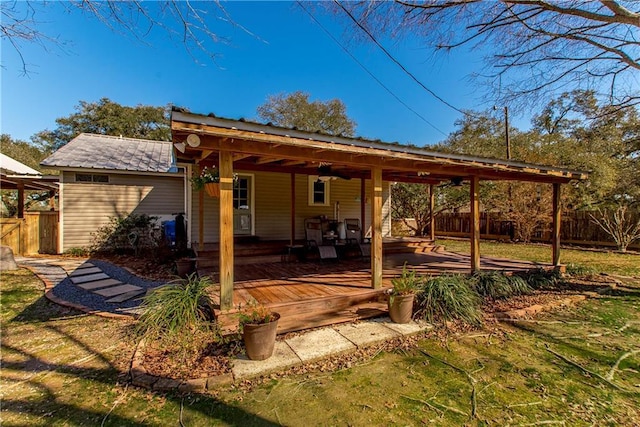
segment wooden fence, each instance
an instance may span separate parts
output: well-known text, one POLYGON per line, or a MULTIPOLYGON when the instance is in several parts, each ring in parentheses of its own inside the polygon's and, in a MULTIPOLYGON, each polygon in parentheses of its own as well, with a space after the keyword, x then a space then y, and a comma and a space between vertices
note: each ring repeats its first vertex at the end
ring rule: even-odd
POLYGON ((19 255, 46 254, 54 254, 58 253, 58 245, 59 215, 57 211, 39 211, 35 212, 25 212, 24 218, 0 218, 0 245, 11 247, 14 253, 19 255))
MULTIPOLYGON (((596 224, 592 222, 588 212, 575 211, 563 213, 561 228, 561 243, 587 246, 616 247, 614 240, 596 224)), ((442 213, 435 217, 436 227, 436 235, 447 237, 470 237, 470 213, 442 213)), ((497 240, 512 240, 514 235, 514 222, 502 220, 499 214, 482 212, 480 216, 480 224, 481 238, 497 240)), ((547 243, 551 243, 551 222, 546 227, 538 229, 534 234, 531 241, 547 243)), ((630 244, 629 249, 640 249, 640 243, 630 244)))

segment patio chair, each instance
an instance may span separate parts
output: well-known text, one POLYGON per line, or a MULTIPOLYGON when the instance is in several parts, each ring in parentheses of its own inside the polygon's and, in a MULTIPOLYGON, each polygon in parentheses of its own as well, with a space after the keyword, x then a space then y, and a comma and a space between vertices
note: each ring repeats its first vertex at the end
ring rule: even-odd
POLYGON ((356 218, 348 218, 344 220, 347 242, 349 246, 357 248, 360 252, 362 257, 366 258, 371 256, 371 245, 369 239, 364 238, 360 224, 360 220, 356 218))
POLYGON ((307 218, 305 221, 305 225, 306 247, 308 252, 317 252, 321 260, 322 259, 338 259, 335 246, 331 245, 325 245, 324 243, 322 227, 322 223, 320 219, 312 218, 307 218))

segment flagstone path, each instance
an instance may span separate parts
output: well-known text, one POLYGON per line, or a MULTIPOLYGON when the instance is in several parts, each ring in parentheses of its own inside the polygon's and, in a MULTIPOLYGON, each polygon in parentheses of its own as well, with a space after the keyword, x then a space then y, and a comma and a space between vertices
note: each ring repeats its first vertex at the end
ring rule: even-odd
POLYGON ((91 311, 103 311, 122 314, 132 314, 137 311, 141 297, 145 295, 148 289, 155 287, 161 284, 156 282, 145 282, 122 269, 102 261, 74 258, 33 258, 19 257, 15 260, 19 265, 29 268, 48 283, 48 287, 57 296, 65 300, 79 301, 81 305, 91 311), (78 298, 68 298, 73 296, 78 298))

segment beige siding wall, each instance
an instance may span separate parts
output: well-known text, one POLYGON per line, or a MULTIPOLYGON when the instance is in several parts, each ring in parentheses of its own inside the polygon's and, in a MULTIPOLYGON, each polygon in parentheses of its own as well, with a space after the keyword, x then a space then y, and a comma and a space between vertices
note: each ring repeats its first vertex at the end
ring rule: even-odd
MULTIPOLYGON (((254 234, 262 240, 284 240, 290 238, 290 174, 254 172, 255 226, 254 234)), ((304 218, 326 215, 329 219, 334 217, 335 204, 339 201, 340 211, 340 218, 360 218, 360 180, 336 180, 330 182, 330 206, 308 206, 308 175, 296 175, 296 239, 304 239, 304 218)), ((219 241, 218 218, 219 200, 205 194, 203 199, 204 203, 204 242, 215 242, 219 241)), ((389 182, 383 182, 383 236, 389 236, 391 228, 389 182)), ((199 192, 194 192, 192 212, 192 242, 198 242, 199 192)), ((365 229, 370 231, 370 180, 365 180, 366 192, 365 229)))
POLYGON ((109 175, 109 183, 85 183, 75 182, 75 172, 64 172, 62 178, 62 192, 60 208, 61 216, 62 251, 75 247, 86 247, 92 243, 91 233, 109 222, 109 218, 116 216, 125 216, 132 213, 159 216, 163 219, 170 219, 172 213, 184 211, 184 182, 182 177, 127 175, 109 175))

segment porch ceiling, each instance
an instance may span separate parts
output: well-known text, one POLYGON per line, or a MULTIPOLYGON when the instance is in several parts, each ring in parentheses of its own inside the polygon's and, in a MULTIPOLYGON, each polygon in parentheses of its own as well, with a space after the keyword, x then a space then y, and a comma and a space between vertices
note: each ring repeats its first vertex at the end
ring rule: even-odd
POLYGON ((456 178, 465 179, 475 175, 484 180, 514 180, 553 183, 564 183, 577 179, 587 179, 587 174, 583 172, 517 162, 432 152, 413 147, 355 138, 347 138, 253 123, 200 115, 174 110, 171 119, 172 137, 174 144, 184 144, 184 151, 176 150, 178 160, 206 165, 216 164, 219 151, 231 151, 234 156, 234 169, 318 175, 320 166, 330 166, 331 172, 354 178, 369 178, 371 168, 382 168, 384 180, 391 181, 436 184, 456 178), (199 144, 187 144, 187 138, 191 133, 199 136, 199 144))

